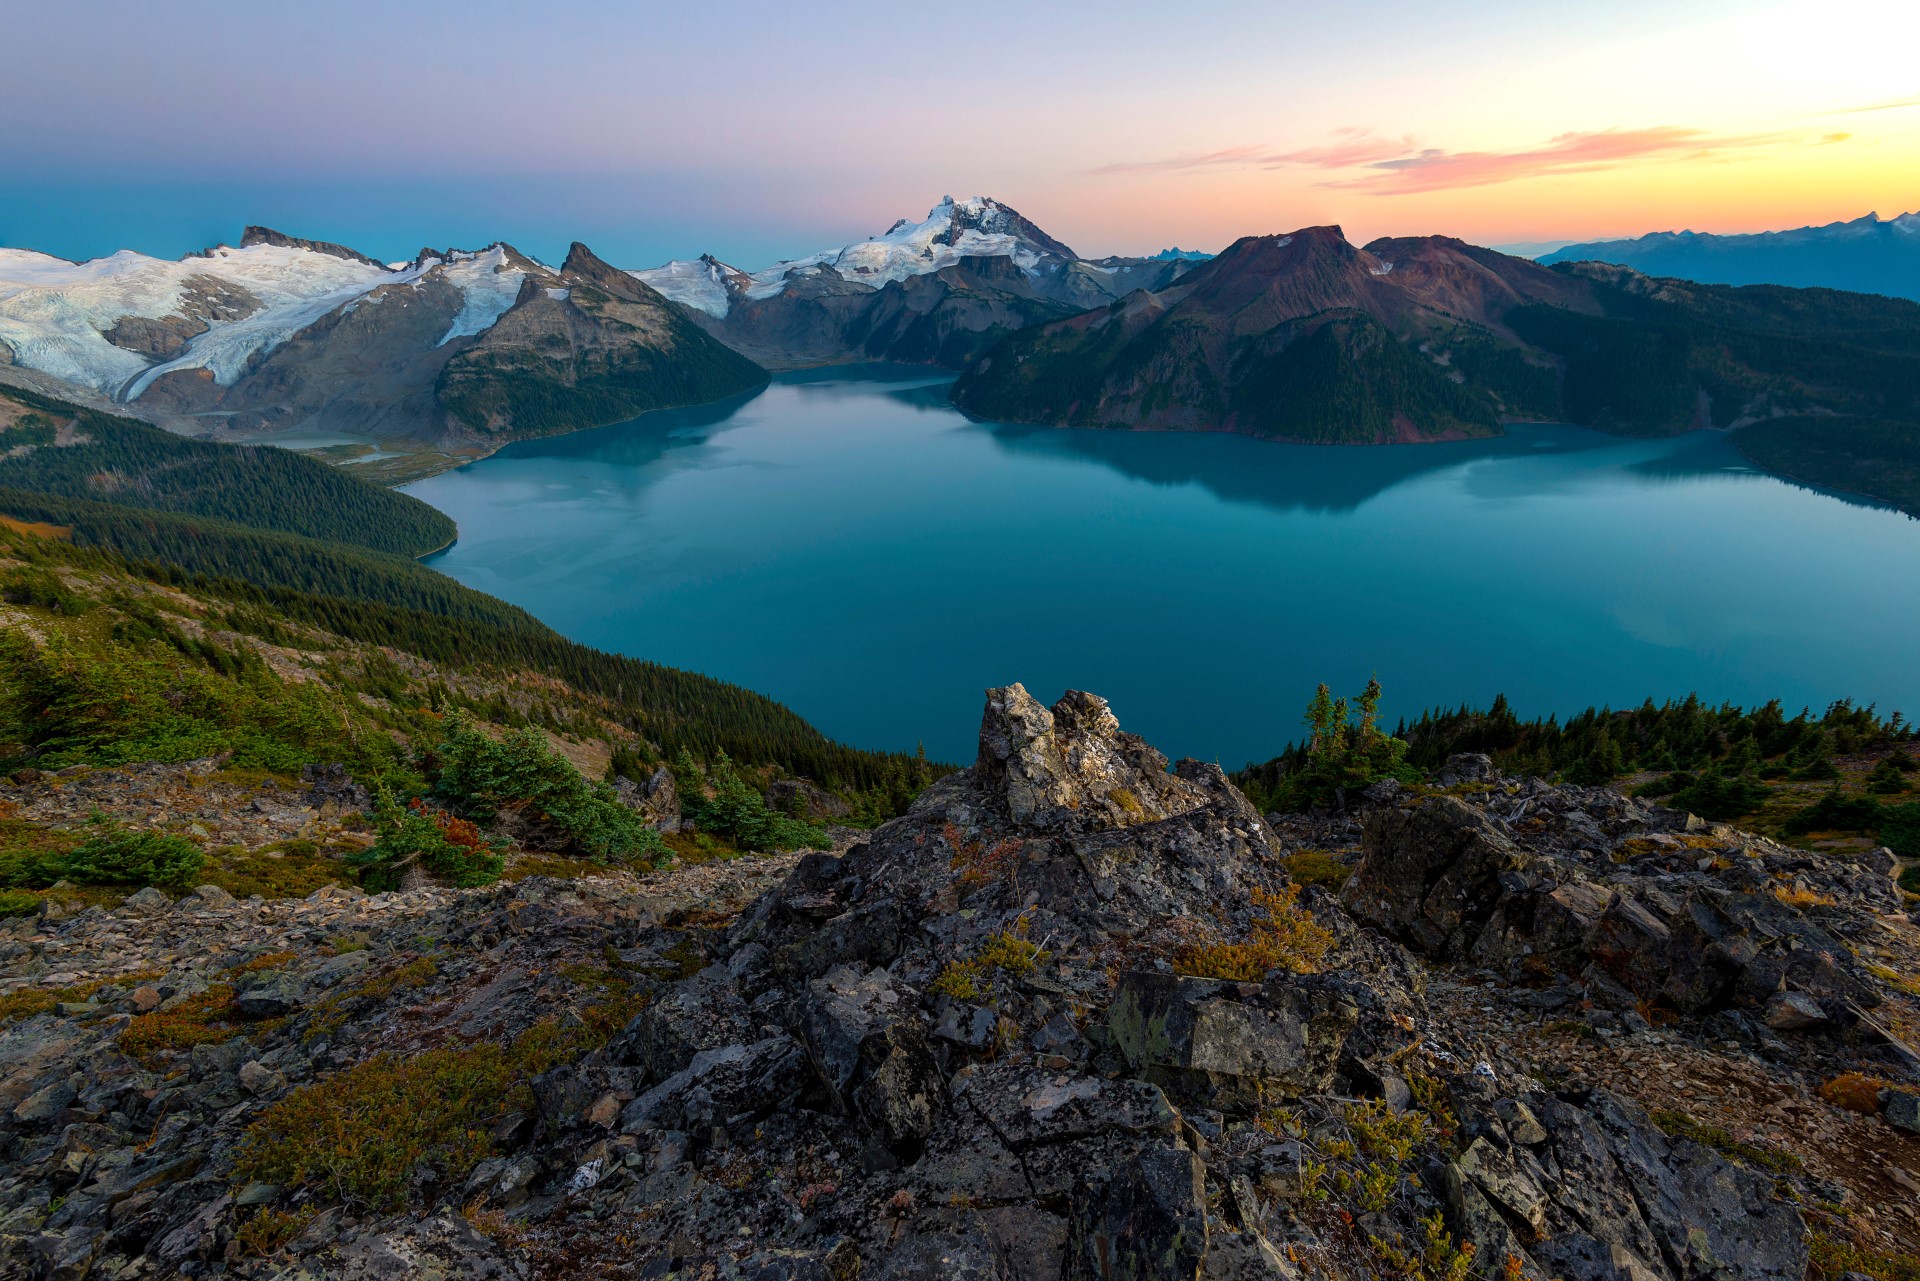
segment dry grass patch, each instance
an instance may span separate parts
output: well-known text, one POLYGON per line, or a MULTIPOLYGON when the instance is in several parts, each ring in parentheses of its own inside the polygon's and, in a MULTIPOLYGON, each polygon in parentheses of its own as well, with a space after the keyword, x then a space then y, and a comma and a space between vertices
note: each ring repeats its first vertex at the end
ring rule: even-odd
POLYGON ((489 1042, 441 1047, 407 1058, 384 1054, 291 1093, 262 1112, 241 1142, 233 1176, 237 1183, 260 1181, 292 1188, 312 1188, 329 1200, 381 1213, 401 1208, 417 1175, 432 1172, 441 1186, 456 1182, 493 1150, 491 1127, 507 1112, 532 1106, 527 1082, 539 1074, 606 1044, 640 1010, 645 998, 624 994, 581 1011, 577 1022, 543 1021, 503 1044, 489 1042))
POLYGON ((169 1053, 201 1044, 216 1044, 244 1034, 263 1035, 284 1023, 284 1019, 244 1020, 233 1007, 235 992, 231 985, 222 983, 211 986, 176 1003, 133 1018, 119 1037, 119 1049, 130 1057, 150 1065, 169 1053))
POLYGON ((1254 891, 1254 902, 1264 910, 1266 916, 1254 924, 1245 942, 1208 941, 1179 948, 1173 959, 1174 970, 1181 975, 1255 983, 1276 970, 1305 975, 1316 972, 1335 938, 1296 902, 1301 888, 1294 884, 1276 892, 1254 891))
POLYGON ((1850 1071, 1821 1084, 1818 1090, 1819 1097, 1837 1107, 1863 1115, 1872 1116, 1879 1112, 1878 1092, 1889 1084, 1886 1080, 1850 1071))

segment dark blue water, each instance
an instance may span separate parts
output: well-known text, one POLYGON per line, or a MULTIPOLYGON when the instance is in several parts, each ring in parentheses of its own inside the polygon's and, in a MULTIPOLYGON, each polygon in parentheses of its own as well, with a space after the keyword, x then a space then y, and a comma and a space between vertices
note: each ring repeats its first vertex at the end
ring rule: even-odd
POLYGON ((408 488, 460 522, 460 541, 430 562, 463 582, 522 606, 575 640, 710 674, 775 696, 842 741, 970 761, 983 688, 1019 679, 1044 700, 1076 686, 1108 696, 1124 725, 1168 751, 1238 765, 1270 755, 1292 737, 1317 680, 1349 693, 1379 672, 1390 716, 1506 694, 1523 715, 1676 696, 1821 707, 1836 696, 1920 711, 1920 523, 1891 510, 1793 485, 1750 470, 1720 434, 1634 442, 1560 426, 1523 427, 1496 441, 1348 448, 1281 445, 1230 436, 1014 428, 971 423, 945 404, 945 381, 915 370, 864 369, 785 376, 754 398, 506 448, 491 458, 408 488))

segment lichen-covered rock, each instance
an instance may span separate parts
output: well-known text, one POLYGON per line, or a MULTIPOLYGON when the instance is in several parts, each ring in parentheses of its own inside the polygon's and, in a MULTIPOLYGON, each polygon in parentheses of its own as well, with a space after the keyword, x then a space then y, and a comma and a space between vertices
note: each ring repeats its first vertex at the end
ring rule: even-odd
POLYGON ((1230 983, 1147 972, 1124 975, 1107 1012, 1107 1031, 1130 1067, 1145 1078, 1212 1105, 1253 1103, 1265 1098, 1293 1098, 1327 1089, 1358 1016, 1358 1006, 1348 993, 1336 986, 1295 977, 1275 977, 1263 985, 1230 983))
POLYGON ((1143 1151, 1131 1168, 1090 1173, 1075 1187, 1064 1281, 1188 1281, 1198 1276, 1208 1254, 1205 1169, 1198 1155, 1184 1148, 1164 1147, 1143 1151))
POLYGON ((1450 1209, 1478 1257, 1519 1259, 1527 1275, 1550 1275, 1574 1281, 1607 1281, 1623 1275, 1668 1281, 1711 1275, 1731 1281, 1792 1281, 1803 1276, 1808 1257, 1805 1226, 1796 1207, 1776 1196, 1772 1179, 1729 1162, 1710 1148, 1664 1135, 1640 1108, 1606 1092, 1563 1096, 1540 1093, 1513 1100, 1491 1100, 1484 1090, 1469 1088, 1455 1093, 1456 1108, 1478 1136, 1446 1169, 1444 1184, 1450 1209), (1508 1127, 1500 1115, 1533 1123, 1508 1127))
POLYGON ((1152 821, 1192 806, 1197 797, 1166 773, 1167 759, 1136 736, 1122 732, 1105 699, 1071 690, 1049 711, 1017 684, 990 691, 972 782, 982 791, 1001 798, 1015 825, 1042 831, 1060 831, 1152 821))
POLYGON ((682 821, 682 808, 676 780, 668 768, 660 766, 643 782, 637 782, 622 775, 614 779, 613 788, 616 800, 628 808, 636 811, 656 830, 667 832, 679 831, 682 821))
POLYGON ((1343 891, 1343 902, 1353 917, 1402 939, 1422 955, 1442 960, 1465 957, 1501 899, 1504 882, 1526 867, 1531 859, 1487 815, 1452 796, 1435 796, 1419 804, 1380 811, 1366 824, 1361 865, 1343 891))
POLYGON ((743 1045, 733 1045, 699 1052, 686 1067, 634 1099, 621 1113, 622 1129, 730 1126, 752 1120, 792 1101, 806 1085, 805 1054, 793 1037, 780 1035, 743 1045))

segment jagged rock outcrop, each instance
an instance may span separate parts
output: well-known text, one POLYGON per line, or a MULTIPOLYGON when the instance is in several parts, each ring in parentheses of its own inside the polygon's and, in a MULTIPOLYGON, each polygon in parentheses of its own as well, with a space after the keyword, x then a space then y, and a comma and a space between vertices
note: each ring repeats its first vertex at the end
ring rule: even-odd
MULTIPOLYGON (((1911 1072, 1850 1008, 1908 1017, 1905 995, 1841 946, 1919 949, 1909 918, 1886 911, 1890 864, 1797 852, 1607 792, 1502 778, 1484 759, 1451 762, 1449 789, 1371 788, 1356 849, 1347 817, 1261 816, 1214 766, 1168 762, 1084 692, 1043 707, 1018 685, 988 692, 977 760, 845 851, 696 865, 636 882, 527 882, 480 891, 327 892, 291 911, 210 890, 0 928, 0 963, 18 969, 112 956, 100 988, 0 1031, 0 1260, 23 1276, 376 1276, 864 1278, 991 1278, 997 1281, 1335 1281, 1408 1272, 1595 1281, 1798 1281, 1842 1202, 1852 1231, 1886 1244, 1919 1218, 1875 1189, 1906 1160, 1911 1072), (280 1099, 324 1099, 373 1056, 560 1044, 599 1025, 579 1053, 547 1054, 451 1147, 417 1162, 386 1206, 341 1201, 329 1180, 248 1181, 236 1173, 243 1133, 280 1099), (143 1061, 117 1036, 136 1016, 193 1009, 217 983, 229 990, 233 1034, 143 1061), (1677 1114, 1665 1082, 1677 1076, 1830 1141, 1788 1156, 1757 1120, 1737 1135, 1677 1114), (1886 1119, 1828 1108, 1813 1091, 1842 1065, 1884 1081, 1886 1119), (1341 896, 1290 883, 1307 850, 1357 865, 1341 896), (1756 1003, 1767 986, 1809 998, 1820 1018, 1777 1031, 1756 1003), (169 938, 164 978, 133 942, 169 938), (1258 963, 1254 978, 1215 976, 1221 957, 1258 963)), ((305 780, 317 804, 338 806, 351 783, 322 767, 305 780)))
POLYGON ((616 778, 613 785, 616 799, 622 804, 640 813, 655 829, 667 832, 678 831, 682 820, 682 808, 676 780, 668 767, 661 766, 643 783, 638 783, 622 775, 616 778))
POLYGON ((1795 905, 1832 905, 1843 899, 1890 912, 1901 906, 1889 862, 1821 859, 1603 789, 1554 789, 1532 781, 1514 793, 1486 788, 1483 772, 1462 796, 1443 795, 1377 809, 1366 822, 1361 863, 1343 895, 1348 911, 1431 959, 1475 962, 1520 978, 1528 966, 1582 974, 1684 1015, 1731 1007, 1747 1010, 1781 1031, 1850 1023, 1881 1000, 1870 977, 1825 923, 1795 905))

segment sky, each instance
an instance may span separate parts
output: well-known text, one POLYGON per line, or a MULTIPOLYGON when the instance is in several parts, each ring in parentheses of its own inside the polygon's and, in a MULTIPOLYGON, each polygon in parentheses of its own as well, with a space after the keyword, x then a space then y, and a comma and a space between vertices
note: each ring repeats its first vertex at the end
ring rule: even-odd
POLYGON ((949 195, 995 195, 1086 256, 1223 246, 1239 236, 1337 222, 1357 244, 1380 235, 1443 233, 1490 245, 1547 245, 1660 230, 1761 231, 1920 208, 1920 4, 1636 0, 1556 6, 1511 2, 1295 4, 1264 0, 1084 3, 734 0, 507 3, 479 0, 280 5, 222 0, 0 0, 10 54, 0 85, 0 243, 85 259, 126 247, 171 257, 237 236, 251 222, 387 257, 502 240, 551 261, 575 238, 628 268, 709 252, 748 269, 877 233, 949 195))

